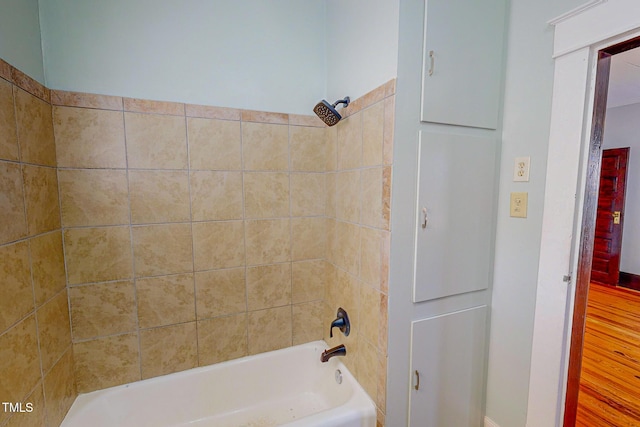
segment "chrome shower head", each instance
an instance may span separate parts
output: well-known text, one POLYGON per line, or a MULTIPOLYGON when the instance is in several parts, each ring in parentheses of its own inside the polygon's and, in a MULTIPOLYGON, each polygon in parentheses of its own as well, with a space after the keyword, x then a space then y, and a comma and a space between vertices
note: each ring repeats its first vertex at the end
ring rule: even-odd
POLYGON ((316 105, 313 110, 318 117, 326 124, 329 126, 333 126, 341 120, 342 116, 337 112, 336 107, 339 104, 344 104, 345 107, 349 105, 350 99, 347 95, 344 99, 336 101, 334 104, 330 104, 325 100, 323 100, 316 105))

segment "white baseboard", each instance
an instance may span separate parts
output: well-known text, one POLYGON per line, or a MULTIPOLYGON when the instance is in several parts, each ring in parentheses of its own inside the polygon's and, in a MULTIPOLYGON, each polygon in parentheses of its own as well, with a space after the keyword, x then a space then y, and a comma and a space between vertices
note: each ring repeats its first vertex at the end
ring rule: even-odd
POLYGON ((499 425, 489 418, 485 416, 484 421, 484 427, 500 427, 499 425))

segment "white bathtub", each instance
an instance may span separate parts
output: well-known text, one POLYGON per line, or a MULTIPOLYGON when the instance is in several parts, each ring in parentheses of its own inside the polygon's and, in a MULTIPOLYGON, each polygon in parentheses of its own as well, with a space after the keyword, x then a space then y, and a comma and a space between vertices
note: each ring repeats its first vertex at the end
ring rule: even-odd
POLYGON ((328 347, 323 340, 311 343, 163 376, 80 395, 76 400, 62 423, 62 427, 174 427, 178 426, 201 427, 266 427, 277 426, 300 427, 376 427, 376 413, 374 404, 337 356, 326 363, 320 363, 320 353, 328 347), (336 380, 336 370, 340 370, 342 379, 341 385, 336 380))

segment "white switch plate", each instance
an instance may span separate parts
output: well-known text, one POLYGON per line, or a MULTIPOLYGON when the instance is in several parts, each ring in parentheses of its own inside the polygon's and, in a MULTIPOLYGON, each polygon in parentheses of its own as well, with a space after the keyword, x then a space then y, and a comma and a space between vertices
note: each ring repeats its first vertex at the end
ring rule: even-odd
POLYGON ((527 217, 528 199, 528 192, 512 192, 510 195, 510 217, 525 218, 527 217))
POLYGON ((514 169, 514 173, 513 182, 529 182, 530 161, 530 157, 517 157, 515 160, 514 169))

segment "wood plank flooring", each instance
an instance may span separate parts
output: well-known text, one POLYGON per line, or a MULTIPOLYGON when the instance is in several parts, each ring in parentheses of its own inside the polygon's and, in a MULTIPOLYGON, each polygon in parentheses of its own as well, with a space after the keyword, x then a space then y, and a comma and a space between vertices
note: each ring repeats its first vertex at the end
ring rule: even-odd
POLYGON ((576 425, 580 427, 595 427, 606 426, 617 427, 640 426, 640 292, 594 284, 591 284, 588 296, 588 304, 576 425))

